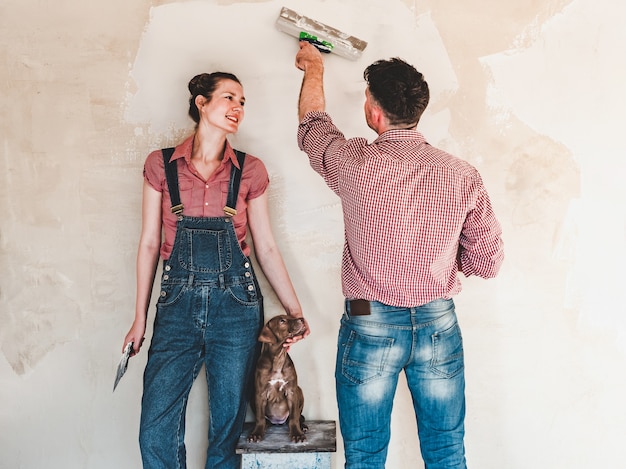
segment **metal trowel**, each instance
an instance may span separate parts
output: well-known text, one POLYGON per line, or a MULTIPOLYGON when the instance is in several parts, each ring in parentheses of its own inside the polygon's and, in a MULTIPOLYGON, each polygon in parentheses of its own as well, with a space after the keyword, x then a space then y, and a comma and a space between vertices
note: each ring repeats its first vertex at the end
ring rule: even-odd
POLYGON ((311 43, 323 52, 330 53, 334 53, 350 60, 357 60, 367 46, 367 42, 342 32, 332 27, 315 20, 311 19, 283 6, 276 21, 276 27, 277 29, 301 40, 304 40, 311 43))
POLYGON ((124 350, 120 361, 117 368, 113 390, 114 392, 122 377, 125 373, 127 369, 128 363, 129 358, 133 348, 133 342, 129 342, 126 346, 124 350))

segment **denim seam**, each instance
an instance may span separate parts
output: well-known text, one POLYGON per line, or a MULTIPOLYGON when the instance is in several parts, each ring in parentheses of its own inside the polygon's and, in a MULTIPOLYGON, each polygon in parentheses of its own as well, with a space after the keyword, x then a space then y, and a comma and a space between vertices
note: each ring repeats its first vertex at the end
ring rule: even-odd
POLYGON ((184 415, 185 411, 187 398, 185 397, 182 402, 181 411, 179 415, 178 421, 178 425, 176 435, 177 447, 176 445, 177 461, 177 469, 179 469, 183 466, 181 465, 180 442, 180 432, 182 421, 182 416, 184 415))

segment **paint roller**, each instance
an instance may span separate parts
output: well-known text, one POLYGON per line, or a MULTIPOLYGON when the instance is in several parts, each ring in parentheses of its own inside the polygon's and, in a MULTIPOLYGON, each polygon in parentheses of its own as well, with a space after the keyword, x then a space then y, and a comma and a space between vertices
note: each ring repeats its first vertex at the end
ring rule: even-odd
POLYGON ((276 21, 276 28, 281 31, 299 39, 309 42, 319 49, 322 53, 334 53, 347 59, 356 60, 360 57, 363 51, 367 47, 367 42, 342 32, 332 27, 302 15, 283 6, 276 21))

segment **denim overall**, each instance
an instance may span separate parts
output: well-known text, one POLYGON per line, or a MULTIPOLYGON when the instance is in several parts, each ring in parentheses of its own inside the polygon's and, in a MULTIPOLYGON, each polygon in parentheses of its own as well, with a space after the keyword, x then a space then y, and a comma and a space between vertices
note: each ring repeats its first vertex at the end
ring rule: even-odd
MULTIPOLYGON (((241 457, 235 454, 235 447, 244 422, 252 382, 251 378, 258 351, 258 337, 263 321, 262 296, 249 258, 244 255, 239 244, 231 218, 236 202, 241 171, 233 165, 225 217, 188 217, 183 215, 177 185, 176 160, 169 164, 172 151, 164 151, 173 211, 179 215, 172 253, 164 265, 152 339, 145 371, 140 432, 140 444, 144 468, 157 469, 186 468, 185 433, 185 415, 189 392, 203 364, 205 365, 209 405, 208 445, 206 468, 239 469, 241 457)), ((242 169, 245 154, 238 153, 242 169)))

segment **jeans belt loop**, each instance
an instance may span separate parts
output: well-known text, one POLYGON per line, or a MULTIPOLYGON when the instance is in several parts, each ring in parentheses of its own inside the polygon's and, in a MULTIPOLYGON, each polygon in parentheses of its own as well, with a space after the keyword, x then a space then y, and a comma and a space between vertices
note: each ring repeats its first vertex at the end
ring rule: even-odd
POLYGON ((371 314, 370 309, 370 303, 368 300, 358 299, 349 300, 349 312, 350 316, 362 316, 371 314))

